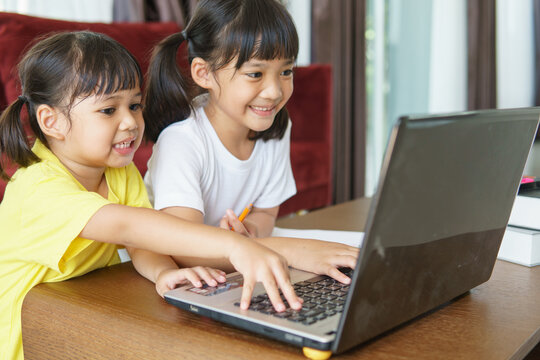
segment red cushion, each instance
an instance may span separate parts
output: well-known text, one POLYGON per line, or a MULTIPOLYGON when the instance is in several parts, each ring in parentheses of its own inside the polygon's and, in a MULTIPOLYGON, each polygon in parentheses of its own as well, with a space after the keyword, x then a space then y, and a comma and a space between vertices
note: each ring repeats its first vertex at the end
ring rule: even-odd
POLYGON ((63 21, 34 17, 11 13, 0 12, 0 49, 2 49, 2 56, 0 56, 0 81, 2 85, 0 89, 0 109, 4 108, 20 94, 20 88, 17 81, 16 66, 25 49, 32 43, 35 38, 52 32, 67 31, 89 30, 106 34, 123 44, 138 60, 145 74, 152 48, 157 42, 170 34, 181 31, 176 23, 87 23, 63 21))
POLYGON ((291 139, 291 163, 297 187, 297 194, 283 204, 280 208, 280 216, 303 209, 316 209, 330 204, 332 197, 332 123, 332 86, 331 67, 327 65, 312 65, 296 68, 294 74, 294 92, 286 106, 288 110, 292 121, 291 139))
MULTIPOLYGON (((88 30, 106 34, 123 44, 138 60, 144 74, 146 71, 153 46, 166 36, 181 30, 176 23, 87 23, 64 21, 34 17, 11 13, 0 12, 0 47, 1 51, 0 60, 0 112, 20 95, 20 86, 18 80, 16 67, 25 50, 32 44, 36 38, 52 32, 88 30)), ((135 163, 143 173, 146 169, 146 161, 151 151, 151 144, 145 144, 135 155, 135 163)), ((0 179, 0 200, 2 199, 5 186, 5 182, 0 179)), ((12 174, 15 168, 11 167, 7 171, 12 174)), ((186 59, 180 62, 188 64, 186 59)))

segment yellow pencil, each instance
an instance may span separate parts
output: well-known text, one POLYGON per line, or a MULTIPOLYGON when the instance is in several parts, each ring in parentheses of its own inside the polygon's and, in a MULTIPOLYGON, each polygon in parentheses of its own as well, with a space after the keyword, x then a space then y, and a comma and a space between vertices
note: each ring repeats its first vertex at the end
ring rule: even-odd
MULTIPOLYGON (((249 213, 251 210, 253 206, 253 204, 249 204, 242 212, 238 218, 241 223, 249 213)), ((234 231, 234 227, 231 226, 231 230, 234 231)))
POLYGON ((242 222, 252 209, 253 205, 252 203, 251 203, 243 210, 238 219, 242 222))

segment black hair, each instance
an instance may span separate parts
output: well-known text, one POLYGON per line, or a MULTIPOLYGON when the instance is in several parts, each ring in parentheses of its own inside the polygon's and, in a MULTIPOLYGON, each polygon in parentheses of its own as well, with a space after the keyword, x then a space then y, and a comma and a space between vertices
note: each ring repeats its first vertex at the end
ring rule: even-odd
MULTIPOLYGON (((218 70, 237 57, 236 70, 251 59, 268 60, 279 58, 296 60, 298 52, 298 37, 294 23, 286 9, 278 0, 200 0, 193 16, 183 32, 169 36, 159 43, 154 50, 148 71, 144 104, 145 133, 147 138, 155 142, 163 129, 172 123, 186 119, 192 111, 191 102, 198 89, 180 72, 177 63, 178 49, 185 39, 188 44, 188 58, 190 65, 194 58, 199 57, 208 63, 212 72, 218 70)), ((288 124, 288 113, 284 106, 278 113, 271 127, 264 131, 254 133, 250 138, 254 140, 261 138, 265 140, 283 137, 288 124)))
MULTIPOLYGON (((26 103, 30 127, 36 138, 48 146, 48 142, 37 121, 36 112, 39 105, 45 104, 59 109, 68 117, 76 99, 87 96, 110 94, 120 90, 132 89, 142 85, 143 75, 137 60, 120 44, 106 35, 87 31, 64 32, 51 35, 38 42, 27 51, 18 66, 18 71, 22 95, 5 109, 0 117, 0 155, 4 154, 10 159, 22 167, 26 167, 40 160, 32 151, 24 129, 21 112, 26 103)), ((3 165, 0 161, 0 177, 9 181, 9 176, 5 171, 3 165)))

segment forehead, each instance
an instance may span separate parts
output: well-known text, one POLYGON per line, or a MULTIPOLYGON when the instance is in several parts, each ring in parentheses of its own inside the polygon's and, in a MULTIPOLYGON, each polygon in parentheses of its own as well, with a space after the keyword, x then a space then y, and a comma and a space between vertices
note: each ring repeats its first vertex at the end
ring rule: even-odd
POLYGON ((137 87, 132 89, 128 89, 118 90, 114 92, 106 94, 102 94, 95 92, 91 94, 87 95, 82 95, 77 98, 76 104, 81 103, 85 103, 89 105, 98 105, 108 101, 121 101, 138 100, 142 97, 142 93, 141 88, 137 87))

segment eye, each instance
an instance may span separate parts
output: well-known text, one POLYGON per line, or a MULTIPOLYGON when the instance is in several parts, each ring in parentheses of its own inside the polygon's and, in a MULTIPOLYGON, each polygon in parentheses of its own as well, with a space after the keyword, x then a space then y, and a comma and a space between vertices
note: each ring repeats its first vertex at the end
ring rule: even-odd
POLYGON ((247 73, 246 75, 251 78, 258 78, 262 77, 262 73, 260 72, 256 72, 252 73, 247 73))
POLYGON ((140 103, 135 103, 130 105, 130 110, 134 111, 138 111, 142 110, 142 104, 140 103))
POLYGON ((101 109, 100 112, 106 115, 112 115, 115 111, 116 109, 112 107, 109 108, 101 109))
POLYGON ((283 77, 284 76, 291 76, 293 75, 293 71, 292 69, 288 69, 282 72, 283 77))

